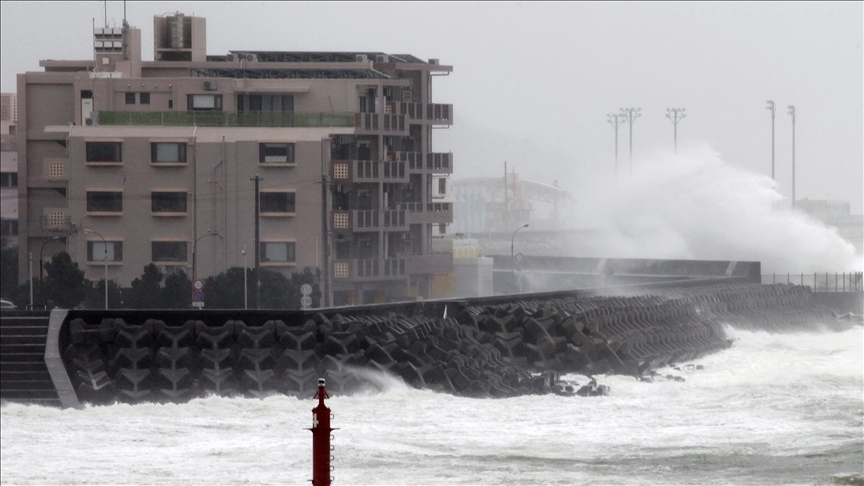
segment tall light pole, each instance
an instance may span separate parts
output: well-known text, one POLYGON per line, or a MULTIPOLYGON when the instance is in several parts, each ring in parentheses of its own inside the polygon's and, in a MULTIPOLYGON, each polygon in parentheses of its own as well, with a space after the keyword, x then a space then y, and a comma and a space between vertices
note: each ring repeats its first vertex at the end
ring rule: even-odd
POLYGON ((795 208, 796 203, 795 188, 796 184, 795 183, 795 134, 796 112, 794 105, 788 105, 788 114, 791 115, 792 125, 792 207, 795 208))
POLYGON ((254 206, 255 228, 254 233, 255 255, 256 287, 256 297, 255 301, 256 309, 260 309, 260 290, 261 286, 260 277, 260 197, 260 191, 259 186, 262 179, 257 173, 251 179, 254 183, 254 206))
POLYGON ((244 309, 248 309, 248 298, 247 271, 247 260, 246 256, 247 256, 246 246, 245 243, 243 249, 241 252, 244 258, 244 309))
POLYGON ((511 238, 511 287, 515 279, 515 264, 514 245, 514 241, 516 233, 520 230, 529 226, 529 222, 520 227, 515 230, 511 238))
POLYGON ((206 237, 213 236, 223 236, 217 232, 211 232, 213 233, 208 233, 196 239, 193 245, 192 259, 193 275, 193 279, 192 277, 193 283, 197 278, 197 266, 196 255, 197 245, 200 240, 206 237))
POLYGON ((775 104, 772 100, 768 100, 766 108, 771 111, 771 117, 772 124, 771 136, 772 160, 771 168, 772 180, 776 179, 775 178, 775 104))
POLYGON ((682 119, 686 117, 685 110, 686 112, 686 108, 667 108, 665 116, 671 120, 674 128, 674 153, 677 154, 677 125, 682 119))
POLYGON ((40 260, 39 258, 40 266, 40 295, 42 299, 43 309, 47 308, 47 302, 44 294, 43 277, 43 254, 45 245, 49 242, 59 240, 60 238, 59 236, 55 236, 50 239, 46 240, 42 245, 40 249, 40 260))
POLYGON ((87 234, 95 234, 101 238, 103 243, 103 251, 104 269, 105 305, 105 309, 108 310, 109 309, 108 298, 108 258, 107 260, 108 253, 107 248, 107 244, 103 236, 99 233, 93 230, 84 228, 84 232, 87 234))
POLYGON ((632 145, 632 128, 633 124, 637 118, 641 116, 641 108, 621 108, 619 116, 621 116, 628 122, 629 128, 629 148, 630 168, 631 172, 633 168, 633 161, 632 154, 633 156, 632 145))
POLYGON ((607 114, 607 122, 613 126, 615 133, 615 173, 617 178, 618 170, 618 129, 625 121, 621 115, 617 114, 607 114))

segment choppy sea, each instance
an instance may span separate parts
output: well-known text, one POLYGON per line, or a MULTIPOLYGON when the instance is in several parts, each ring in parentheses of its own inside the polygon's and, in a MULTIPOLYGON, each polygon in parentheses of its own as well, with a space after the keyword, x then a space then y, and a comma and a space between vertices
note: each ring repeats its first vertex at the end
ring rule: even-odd
MULTIPOLYGON (((449 484, 671 485, 864 484, 864 338, 861 327, 841 333, 770 334, 727 329, 734 346, 694 362, 703 368, 660 369, 660 373, 683 377, 685 381, 640 382, 628 376, 600 376, 598 381, 611 387, 610 397, 532 396, 508 399, 469 399, 408 388, 397 378, 375 373, 367 373, 368 387, 350 396, 334 396, 327 402, 334 414, 334 484, 449 484)), ((68 410, 5 403, 0 406, 0 482, 6 484, 307 484, 311 477, 311 401, 276 395, 265 399, 204 398, 180 405, 117 405, 68 410)))

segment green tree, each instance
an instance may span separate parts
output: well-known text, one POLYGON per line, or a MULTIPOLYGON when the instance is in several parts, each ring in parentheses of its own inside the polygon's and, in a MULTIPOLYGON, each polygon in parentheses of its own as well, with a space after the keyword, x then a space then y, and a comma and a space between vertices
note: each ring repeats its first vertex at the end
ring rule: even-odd
MULTIPOLYGON (((105 289, 104 284, 105 280, 101 278, 98 282, 94 282, 92 286, 88 289, 87 295, 82 305, 88 309, 104 309, 105 289)), ((108 284, 108 293, 109 309, 115 309, 122 307, 122 295, 119 287, 115 281, 109 279, 108 284)))
POLYGON ((131 291, 124 293, 124 306, 135 309, 151 309, 158 308, 161 289, 160 284, 164 276, 155 264, 151 263, 144 267, 144 272, 140 278, 134 279, 131 285, 131 291))
MULTIPOLYGON (((205 281, 204 293, 206 298, 204 300, 206 308, 212 308, 221 309, 225 308, 242 309, 244 306, 244 283, 243 276, 244 268, 240 267, 231 267, 226 271, 214 276, 208 277, 205 281)), ((249 295, 249 303, 250 307, 254 304, 252 291, 254 282, 254 269, 249 271, 248 277, 249 295)))
POLYGON ((48 302, 54 306, 70 309, 79 305, 85 299, 90 283, 84 277, 84 271, 79 268, 77 262, 73 262, 70 255, 66 252, 59 252, 49 262, 45 263, 46 276, 45 281, 45 291, 48 302))
POLYGON ((288 300, 288 296, 291 286, 291 281, 284 275, 278 272, 266 269, 261 269, 261 285, 260 294, 261 298, 260 309, 288 309, 299 308, 299 292, 298 295, 298 300, 293 307, 288 300))
POLYGON ((15 291, 19 284, 18 263, 18 248, 14 247, 4 248, 0 252, 0 297, 9 299, 15 291))
POLYGON ((318 284, 319 277, 317 273, 307 266, 302 273, 296 272, 291 274, 291 285, 287 294, 288 306, 289 309, 300 309, 301 287, 304 284, 309 284, 312 288, 311 296, 313 308, 320 306, 321 294, 320 288, 318 284))
MULTIPOLYGON (((10 300, 16 305, 18 309, 26 309, 30 302, 30 283, 26 282, 13 288, 8 298, 10 300)), ((32 280, 33 290, 34 304, 42 304, 42 299, 39 287, 39 280, 35 276, 32 280)))
POLYGON ((190 307, 192 288, 192 282, 183 270, 178 273, 168 275, 165 279, 164 287, 159 291, 159 307, 165 309, 185 309, 190 307))

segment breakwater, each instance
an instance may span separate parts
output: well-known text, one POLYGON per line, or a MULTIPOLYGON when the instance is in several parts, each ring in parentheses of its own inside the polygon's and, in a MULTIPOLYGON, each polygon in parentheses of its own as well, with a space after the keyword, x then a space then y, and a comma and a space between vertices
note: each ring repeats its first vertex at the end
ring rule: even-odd
POLYGON ((159 401, 181 402, 207 394, 262 396, 279 393, 311 398, 319 377, 324 377, 333 393, 346 393, 360 385, 357 368, 370 368, 396 375, 412 386, 470 397, 505 397, 548 392, 553 384, 544 372, 595 374, 614 373, 640 377, 659 366, 687 361, 729 347, 723 324, 774 331, 842 327, 829 308, 817 305, 809 288, 790 285, 763 285, 729 282, 711 285, 663 286, 608 295, 568 292, 315 310, 311 311, 54 311, 52 327, 56 329, 56 357, 46 359, 61 400, 66 404, 159 401))

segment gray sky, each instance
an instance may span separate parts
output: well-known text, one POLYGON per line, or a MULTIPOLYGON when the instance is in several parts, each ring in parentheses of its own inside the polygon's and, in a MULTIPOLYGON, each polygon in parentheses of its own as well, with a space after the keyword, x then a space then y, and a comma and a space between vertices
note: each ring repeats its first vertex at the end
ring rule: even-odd
MULTIPOLYGON (((605 116, 623 107, 642 107, 642 116, 634 125, 634 156, 638 159, 672 151, 672 124, 665 117, 666 107, 686 107, 688 116, 679 124, 679 149, 709 146, 728 164, 770 175, 771 123, 765 100, 777 102, 776 137, 777 181, 784 196, 791 194, 791 122, 785 106, 797 106, 796 143, 797 197, 849 200, 854 213, 861 213, 864 157, 862 50, 864 11, 861 2, 671 3, 536 3, 410 3, 128 2, 128 23, 142 29, 143 58, 152 59, 152 16, 178 11, 208 18, 208 54, 224 54, 231 50, 365 50, 412 54, 455 66, 451 76, 435 78, 435 102, 453 103, 456 123, 451 129, 436 131, 435 151, 454 151, 457 178, 501 175, 505 160, 527 179, 573 187, 595 172, 610 171, 614 163, 613 131, 605 116)), ((38 3, 2 1, 2 92, 15 91, 15 73, 38 70, 39 59, 92 59, 92 18, 103 24, 103 2, 38 3)), ((108 24, 121 25, 123 2, 108 2, 108 24)), ((622 163, 627 163, 627 126, 620 130, 622 163)))

